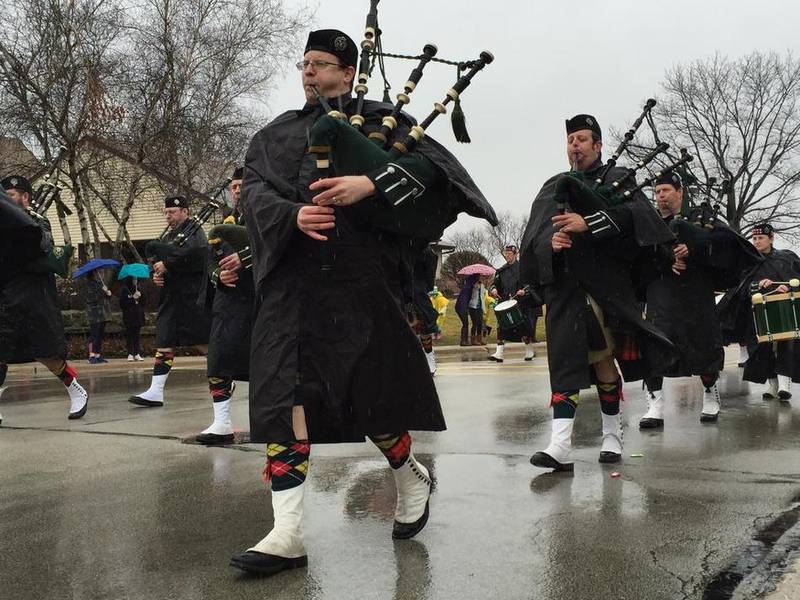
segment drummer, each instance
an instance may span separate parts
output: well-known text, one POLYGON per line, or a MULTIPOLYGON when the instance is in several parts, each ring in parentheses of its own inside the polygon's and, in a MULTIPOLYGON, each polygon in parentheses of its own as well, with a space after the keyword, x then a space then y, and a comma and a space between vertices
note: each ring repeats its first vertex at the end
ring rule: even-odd
POLYGON ((751 284, 756 284, 761 291, 782 293, 789 292, 789 287, 784 283, 800 276, 800 258, 791 250, 774 248, 774 227, 766 221, 753 226, 750 240, 765 260, 750 271, 738 287, 728 291, 718 305, 720 319, 735 323, 737 339, 747 339, 749 357, 744 365, 743 380, 758 383, 767 383, 767 388, 762 395, 763 400, 779 399, 785 402, 791 400, 791 381, 800 381, 800 348, 796 339, 770 343, 758 343, 752 313, 751 284))
POLYGON ((524 361, 532 361, 535 356, 534 348, 536 324, 537 320, 542 314, 541 307, 534 307, 523 301, 526 294, 520 282, 520 271, 518 259, 519 252, 517 245, 509 243, 505 246, 503 253, 506 263, 496 270, 494 282, 490 289, 490 295, 500 303, 512 299, 517 300, 518 305, 522 312, 524 321, 521 326, 510 329, 502 328, 498 321, 497 336, 497 344, 495 353, 489 356, 488 360, 500 363, 504 362, 504 354, 505 338, 514 341, 521 339, 525 346, 524 361))

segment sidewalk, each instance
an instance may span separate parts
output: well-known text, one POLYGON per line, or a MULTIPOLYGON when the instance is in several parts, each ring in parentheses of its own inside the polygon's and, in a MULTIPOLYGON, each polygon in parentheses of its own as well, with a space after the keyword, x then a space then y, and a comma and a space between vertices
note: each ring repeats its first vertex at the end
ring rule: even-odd
MULTIPOLYGON (((453 361, 479 361, 487 358, 489 354, 495 350, 495 344, 488 344, 484 346, 434 346, 437 360, 446 362, 453 361)), ((152 370, 152 357, 145 357, 145 361, 137 362, 130 362, 125 359, 108 359, 108 363, 90 364, 84 360, 73 360, 69 361, 81 372, 108 372, 152 370)), ((202 356, 177 356, 175 362, 175 368, 182 369, 205 369, 206 359, 202 356)), ((15 365, 9 365, 9 374, 35 374, 41 372, 45 368, 37 362, 15 365)), ((520 343, 507 343, 506 348, 506 356, 510 358, 521 358, 524 353, 524 346, 520 343)), ((539 342, 534 344, 537 355, 541 357, 546 356, 546 342, 539 342)))

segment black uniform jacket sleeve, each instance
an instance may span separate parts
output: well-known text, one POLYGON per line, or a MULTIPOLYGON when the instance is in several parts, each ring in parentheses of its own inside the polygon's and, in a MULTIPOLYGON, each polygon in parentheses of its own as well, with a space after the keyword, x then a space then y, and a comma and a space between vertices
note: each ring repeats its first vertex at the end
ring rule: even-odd
MULTIPOLYGON (((585 182, 564 180, 567 174, 559 174, 547 180, 534 200, 529 220, 522 240, 521 275, 522 282, 540 286, 550 284, 554 279, 554 265, 560 265, 561 258, 552 251, 551 241, 554 231, 551 219, 558 213, 557 196, 564 193, 565 183, 574 186, 577 193, 591 182, 602 166, 599 161, 585 175, 585 182)), ((655 246, 673 241, 674 236, 644 195, 638 191, 622 204, 592 207, 582 213, 590 230, 582 235, 597 243, 619 244, 620 239, 639 247, 655 246)), ((614 181, 626 173, 627 169, 613 168, 606 174, 605 181, 614 181)), ((630 189, 635 186, 635 181, 631 176, 621 188, 630 189)))

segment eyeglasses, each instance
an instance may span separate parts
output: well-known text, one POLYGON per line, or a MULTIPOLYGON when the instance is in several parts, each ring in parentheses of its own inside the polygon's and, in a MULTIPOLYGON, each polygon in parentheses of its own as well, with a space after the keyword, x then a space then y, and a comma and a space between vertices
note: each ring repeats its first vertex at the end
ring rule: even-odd
POLYGON ((342 64, 319 60, 304 60, 296 63, 295 65, 298 71, 304 71, 309 65, 316 71, 323 70, 329 67, 333 67, 344 68, 342 64))

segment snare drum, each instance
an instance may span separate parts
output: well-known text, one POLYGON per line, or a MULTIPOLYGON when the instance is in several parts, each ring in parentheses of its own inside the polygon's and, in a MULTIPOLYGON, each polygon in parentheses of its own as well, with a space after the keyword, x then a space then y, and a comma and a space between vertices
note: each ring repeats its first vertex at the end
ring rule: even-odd
POLYGON ((793 292, 766 295, 759 293, 752 295, 753 313, 756 331, 756 336, 759 343, 797 339, 800 338, 800 314, 800 297, 793 292))
POLYGON ((511 299, 497 304, 494 309, 499 329, 503 330, 516 328, 526 322, 525 316, 517 300, 511 299))

